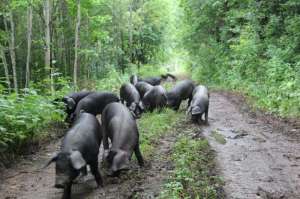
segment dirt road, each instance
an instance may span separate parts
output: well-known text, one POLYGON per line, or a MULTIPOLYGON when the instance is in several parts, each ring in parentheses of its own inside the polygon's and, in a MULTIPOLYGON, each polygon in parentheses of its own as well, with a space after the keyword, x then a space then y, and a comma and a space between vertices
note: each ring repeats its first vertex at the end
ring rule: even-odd
POLYGON ((299 137, 300 131, 299 126, 297 127, 275 121, 276 125, 271 121, 265 123, 263 118, 255 116, 257 115, 250 112, 244 107, 232 102, 236 100, 234 96, 225 97, 222 93, 213 93, 211 97, 210 108, 211 106, 210 117, 210 126, 203 128, 203 133, 208 139, 212 147, 217 153, 217 163, 226 184, 224 188, 228 198, 251 199, 259 198, 268 199, 286 199, 284 198, 295 199, 300 198, 300 146, 299 137))
MULTIPOLYGON (((208 126, 199 126, 200 131, 209 141, 212 147, 216 152, 218 169, 225 182, 224 189, 228 198, 251 199, 259 198, 268 199, 295 199, 300 198, 300 149, 299 128, 279 122, 274 126, 272 122, 267 122, 243 109, 233 101, 234 96, 226 97, 223 93, 213 92, 211 98, 208 126)), ((172 145, 176 139, 176 132, 170 134, 159 140, 156 150, 149 160, 146 167, 141 170, 133 160, 131 170, 120 178, 105 178, 105 188, 96 189, 96 183, 90 174, 86 179, 80 179, 73 189, 71 194, 76 198, 155 198, 160 192, 161 187, 172 169, 172 164, 168 158, 172 145)), ((54 151, 58 150, 59 141, 49 145, 36 154, 21 162, 16 166, 1 172, 0 181, 0 198, 61 198, 62 191, 54 188, 54 164, 43 170, 39 170, 49 158, 54 151)), ((181 128, 189 128, 185 122, 181 128)), ((179 125, 176 131, 180 131, 179 125)))
MULTIPOLYGON (((158 141, 155 152, 152 154, 150 159, 146 160, 146 166, 140 169, 136 161, 132 161, 130 170, 127 172, 122 174, 120 178, 107 177, 104 170, 101 173, 104 179, 104 188, 96 188, 96 183, 90 172, 86 178, 80 178, 77 183, 72 186, 72 199, 93 198, 118 199, 129 198, 142 198, 149 199, 154 198, 159 195, 163 182, 169 175, 170 170, 173 168, 171 163, 168 158, 173 144, 176 138, 176 132, 172 132, 158 141)), ((54 184, 55 168, 54 164, 50 165, 48 168, 41 170, 47 160, 50 158, 54 151, 58 151, 60 144, 60 140, 42 149, 40 152, 33 156, 29 157, 21 162, 16 166, 2 172, 0 188, 0 198, 11 199, 40 199, 45 198, 50 199, 61 198, 62 194, 62 190, 55 189, 53 186, 54 184)), ((101 147, 99 158, 101 161, 103 152, 101 147)))

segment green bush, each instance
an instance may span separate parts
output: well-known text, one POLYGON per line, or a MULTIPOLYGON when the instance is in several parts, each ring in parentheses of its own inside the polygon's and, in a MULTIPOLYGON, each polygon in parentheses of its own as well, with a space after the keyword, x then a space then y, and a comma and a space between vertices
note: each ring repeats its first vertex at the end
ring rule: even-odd
POLYGON ((63 117, 63 111, 53 104, 51 102, 52 98, 43 96, 38 94, 35 90, 27 90, 26 94, 18 96, 14 95, 14 94, 6 96, 2 95, 0 97, 0 117, 2 118, 0 122, 0 152, 19 152, 20 147, 25 143, 30 140, 36 137, 42 136, 44 128, 52 121, 61 121, 63 117))
POLYGON ((188 50, 191 60, 189 69, 193 78, 201 83, 213 86, 240 91, 251 98, 251 100, 255 105, 272 113, 278 114, 282 116, 300 116, 300 60, 300 42, 299 13, 300 3, 293 0, 288 0, 280 2, 274 0, 258 2, 254 0, 244 1, 213 1, 181 0, 185 14, 186 28, 183 39, 183 46, 188 50))

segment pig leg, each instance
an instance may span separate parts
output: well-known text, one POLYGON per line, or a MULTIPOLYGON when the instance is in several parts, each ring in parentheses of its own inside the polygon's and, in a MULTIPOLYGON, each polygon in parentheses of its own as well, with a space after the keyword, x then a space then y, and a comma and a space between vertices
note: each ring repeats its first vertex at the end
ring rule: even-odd
POLYGON ((189 107, 192 100, 192 96, 191 96, 188 101, 187 109, 189 107))
POLYGON ((205 123, 208 124, 208 106, 205 112, 205 123))
POLYGON ((144 166, 144 162, 139 146, 139 144, 137 144, 134 150, 136 158, 137 158, 138 163, 141 167, 144 166))
POLYGON ((108 135, 106 134, 108 134, 106 129, 104 126, 103 131, 103 144, 104 150, 108 150, 109 148, 108 135))
POLYGON ((108 134, 105 126, 103 126, 103 139, 102 139, 104 151, 103 154, 103 160, 105 160, 107 158, 108 154, 109 144, 108 139, 108 135, 106 134, 108 134))
POLYGON ((101 186, 99 187, 103 187, 103 183, 101 175, 99 172, 98 167, 98 162, 96 161, 91 164, 90 165, 91 169, 91 173, 94 175, 95 179, 95 180, 97 183, 98 187, 101 186))
POLYGON ((87 175, 87 166, 84 167, 80 170, 82 175, 85 176, 87 175))
POLYGON ((72 184, 71 183, 65 186, 63 194, 62 199, 71 199, 71 188, 72 184))
POLYGON ((202 115, 204 114, 199 114, 198 116, 197 114, 196 123, 199 125, 201 125, 203 121, 202 119, 202 115))
POLYGON ((178 111, 180 107, 181 103, 181 101, 179 101, 175 107, 175 111, 178 111))

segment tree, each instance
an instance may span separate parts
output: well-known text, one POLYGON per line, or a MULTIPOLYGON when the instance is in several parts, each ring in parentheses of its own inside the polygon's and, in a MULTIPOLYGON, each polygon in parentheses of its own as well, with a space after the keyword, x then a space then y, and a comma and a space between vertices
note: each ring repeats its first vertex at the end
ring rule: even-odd
POLYGON ((15 24, 14 22, 12 10, 10 8, 9 13, 10 32, 8 29, 7 23, 5 19, 4 20, 6 25, 6 31, 9 31, 10 33, 9 47, 10 54, 12 67, 13 73, 13 78, 14 90, 18 95, 18 84, 17 79, 16 62, 15 45, 15 24))
POLYGON ((80 43, 79 44, 80 40, 79 37, 80 29, 81 15, 80 11, 81 13, 80 7, 81 9, 80 0, 77 0, 77 19, 75 31, 75 46, 74 51, 75 49, 74 67, 74 72, 73 76, 74 86, 77 87, 77 80, 78 64, 79 66, 78 59, 78 51, 80 43))
POLYGON ((44 14, 45 32, 45 67, 46 75, 50 75, 50 84, 51 92, 53 95, 54 91, 54 85, 53 74, 53 70, 51 60, 51 31, 50 27, 51 21, 51 7, 50 0, 44 0, 44 14))
POLYGON ((30 77, 30 64, 31 52, 32 34, 32 3, 30 0, 29 3, 27 13, 27 50, 26 67, 25 89, 29 87, 30 77))
POLYGON ((9 76, 9 72, 7 63, 5 54, 4 47, 0 45, 0 58, 1 58, 4 69, 5 74, 6 82, 8 89, 8 93, 12 92, 11 91, 11 88, 9 76))

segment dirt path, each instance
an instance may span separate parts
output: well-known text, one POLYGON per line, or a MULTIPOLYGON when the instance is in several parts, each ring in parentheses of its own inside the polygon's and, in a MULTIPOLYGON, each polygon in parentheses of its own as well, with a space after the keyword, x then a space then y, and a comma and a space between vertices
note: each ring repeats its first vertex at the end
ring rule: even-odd
POLYGON ((300 133, 298 129, 294 129, 283 123, 275 128, 273 127, 272 123, 266 124, 254 115, 240 110, 236 104, 220 93, 213 93, 211 97, 209 117, 210 117, 210 126, 203 128, 203 133, 208 139, 212 147, 217 153, 217 161, 222 175, 226 184, 224 188, 228 198, 251 199, 259 198, 270 199, 283 199, 287 198, 292 199, 300 198, 300 142, 296 137, 286 136, 282 136, 291 132, 295 134, 300 133))
MULTIPOLYGON (((141 169, 137 166, 137 162, 132 161, 131 165, 131 169, 127 172, 121 175, 121 178, 113 178, 105 176, 105 171, 102 170, 102 175, 105 181, 105 187, 103 188, 96 189, 96 184, 92 175, 88 174, 87 178, 82 178, 78 180, 78 184, 73 185, 72 192, 72 199, 93 198, 118 199, 125 198, 143 198, 148 199, 155 198, 160 192, 163 182, 167 177, 172 167, 171 163, 167 158, 170 151, 175 140, 174 134, 170 134, 159 141, 155 152, 151 155, 151 159, 146 161, 146 167, 141 169)), ((60 141, 51 144, 37 154, 23 161, 18 165, 5 171, 1 177, 0 194, 1 192, 0 198, 10 199, 17 198, 23 199, 46 198, 50 199, 59 198, 62 196, 62 190, 56 189, 53 187, 54 183, 54 164, 43 170, 39 170, 51 156, 51 154, 59 149, 60 141)), ((102 150, 99 157, 99 160, 102 156, 102 150)))
MULTIPOLYGON (((254 199, 258 198, 269 199, 293 199, 300 198, 300 147, 299 136, 284 136, 291 131, 295 134, 300 133, 298 129, 287 128, 284 124, 276 124, 276 129, 272 123, 268 123, 242 110, 227 97, 220 93, 214 92, 211 96, 209 119, 210 126, 200 126, 202 133, 206 136, 217 155, 217 161, 220 172, 224 179, 226 196, 231 199, 254 199)), ((72 192, 73 198, 104 198, 108 199, 119 198, 154 198, 160 193, 163 182, 169 175, 173 165, 168 159, 172 145, 176 140, 176 130, 174 132, 161 139, 145 168, 140 169, 135 161, 132 161, 132 168, 120 178, 107 178, 104 171, 102 171, 105 181, 105 188, 96 189, 94 178, 89 174, 86 180, 80 179, 78 183, 74 185, 72 192)), ((63 192, 54 188, 54 164, 43 170, 39 170, 50 157, 53 152, 58 150, 59 141, 49 145, 38 153, 25 160, 20 162, 17 166, 2 172, 4 175, 0 176, 0 198, 49 198, 60 198, 63 192)), ((178 132, 183 128, 189 128, 184 122, 176 128, 178 132)))

